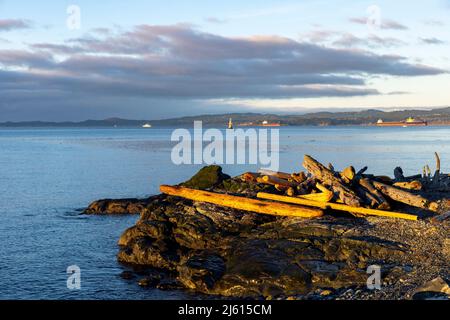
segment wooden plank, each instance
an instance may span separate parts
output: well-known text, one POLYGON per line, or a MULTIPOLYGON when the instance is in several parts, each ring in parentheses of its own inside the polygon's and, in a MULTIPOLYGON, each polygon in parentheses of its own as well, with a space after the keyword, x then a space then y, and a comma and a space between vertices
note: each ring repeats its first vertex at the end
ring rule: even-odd
POLYGON ((323 210, 296 205, 292 205, 284 203, 274 202, 235 196, 186 188, 182 187, 162 185, 160 188, 161 193, 201 202, 205 202, 225 207, 241 210, 277 216, 279 216, 313 218, 323 216, 323 210))
POLYGON ((415 215, 410 215, 410 214, 387 211, 357 207, 352 207, 344 204, 330 203, 322 203, 315 201, 303 199, 295 197, 290 197, 277 195, 266 193, 258 193, 257 197, 263 199, 271 200, 302 205, 317 207, 323 209, 331 209, 340 211, 344 211, 357 214, 364 215, 369 215, 387 217, 403 219, 410 220, 416 220, 419 218, 415 215))

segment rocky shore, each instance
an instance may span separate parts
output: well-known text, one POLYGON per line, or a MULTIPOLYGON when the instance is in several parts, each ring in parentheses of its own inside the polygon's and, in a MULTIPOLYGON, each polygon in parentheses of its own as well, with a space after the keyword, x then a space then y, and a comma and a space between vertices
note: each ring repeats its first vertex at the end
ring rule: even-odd
MULTIPOLYGON (((99 200, 93 203, 85 210, 85 214, 141 214, 138 223, 123 233, 119 241, 118 261, 129 266, 131 271, 123 273, 123 277, 140 285, 164 290, 181 289, 216 297, 250 298, 255 299, 408 299, 439 298, 448 299, 450 292, 448 288, 450 251, 449 219, 436 220, 431 218, 412 221, 374 217, 356 218, 346 213, 332 212, 322 217, 313 219, 273 216, 241 211, 166 195, 157 195, 146 199, 99 200), (368 268, 372 265, 381 266, 381 290, 369 290, 367 286, 368 268)), ((204 168, 183 186, 222 193, 238 194, 253 197, 258 192, 267 190, 270 186, 259 184, 249 184, 238 177, 232 178, 222 173, 221 167, 214 166, 204 168)))

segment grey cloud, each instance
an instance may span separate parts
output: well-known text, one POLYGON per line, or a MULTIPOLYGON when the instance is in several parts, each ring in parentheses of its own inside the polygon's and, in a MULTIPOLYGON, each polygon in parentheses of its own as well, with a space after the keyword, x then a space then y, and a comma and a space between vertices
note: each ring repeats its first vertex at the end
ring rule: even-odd
POLYGON ((25 67, 34 67, 41 68, 50 67, 54 65, 53 57, 50 53, 40 52, 36 52, 20 50, 0 50, 0 65, 8 66, 25 67))
POLYGON ((431 37, 433 38, 420 38, 420 42, 426 44, 436 45, 445 44, 445 41, 435 38, 431 37))
MULTIPOLYGON (((393 30, 407 30, 410 29, 406 26, 396 21, 388 19, 381 19, 380 29, 393 30)), ((349 21, 353 23, 362 25, 366 25, 368 21, 368 17, 354 17, 349 19, 349 21)))
POLYGON ((208 23, 219 24, 223 24, 229 21, 226 19, 222 19, 215 17, 209 17, 205 19, 208 23))
POLYGON ((28 50, 0 50, 0 65, 11 67, 10 71, 0 70, 0 110, 17 110, 27 105, 30 110, 39 105, 46 110, 49 104, 62 111, 67 106, 74 107, 78 103, 86 107, 91 105, 93 115, 101 108, 118 110, 120 105, 127 109, 131 100, 143 111, 147 101, 159 101, 154 104, 147 104, 148 108, 160 107, 165 101, 177 108, 189 108, 190 104, 202 105, 198 101, 225 98, 296 98, 361 96, 380 94, 377 90, 367 86, 366 80, 374 75, 405 76, 436 75, 447 71, 410 62, 405 57, 389 55, 378 55, 368 51, 336 48, 274 36, 264 36, 240 38, 225 37, 199 31, 187 25, 159 26, 142 25, 131 30, 114 35, 108 34, 72 39, 64 43, 41 43, 31 44, 28 50))
POLYGON ((24 29, 31 28, 31 22, 30 22, 26 20, 16 19, 0 19, 0 32, 3 31, 9 31, 19 29, 24 29))
POLYGON ((383 37, 373 34, 371 34, 366 37, 358 37, 348 32, 344 32, 324 30, 316 30, 306 35, 307 39, 313 42, 324 43, 329 43, 335 46, 340 47, 348 48, 349 47, 357 47, 380 48, 387 48, 394 47, 403 46, 407 45, 407 43, 399 39, 391 37, 383 37))

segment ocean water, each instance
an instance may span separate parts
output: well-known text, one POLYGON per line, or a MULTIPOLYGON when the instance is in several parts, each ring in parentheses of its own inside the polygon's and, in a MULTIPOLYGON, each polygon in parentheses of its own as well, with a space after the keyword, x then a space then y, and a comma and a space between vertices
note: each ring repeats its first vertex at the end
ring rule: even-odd
MULTIPOLYGON (((0 129, 0 299, 167 299, 194 298, 191 294, 182 291, 164 292, 157 290, 140 288, 135 282, 122 279, 119 274, 128 268, 116 262, 117 240, 122 232, 136 222, 138 216, 80 216, 80 210, 95 200, 103 198, 144 197, 157 193, 159 184, 173 184, 186 180, 199 169, 201 165, 173 165, 170 157, 173 144, 170 140, 172 129, 73 129, 33 129, 0 129), (76 265, 81 268, 81 290, 70 291, 67 287, 67 266, 76 265)), ((326 164, 332 162, 337 169, 352 164, 358 169, 368 164, 370 173, 391 175, 395 166, 402 166, 406 175, 418 174, 426 163, 434 170, 434 151, 441 155, 443 171, 450 172, 450 129, 445 127, 402 128, 350 127, 287 127, 280 129, 280 171, 300 171, 303 154, 310 154, 326 164)), ((224 172, 233 175, 257 169, 259 165, 224 165, 224 172)))

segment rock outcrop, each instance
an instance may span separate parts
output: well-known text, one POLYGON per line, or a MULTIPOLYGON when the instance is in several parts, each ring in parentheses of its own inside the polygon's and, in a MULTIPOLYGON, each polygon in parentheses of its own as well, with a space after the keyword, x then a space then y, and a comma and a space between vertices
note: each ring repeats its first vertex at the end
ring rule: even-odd
MULTIPOLYGON (((412 281, 422 281, 413 275, 417 268, 428 268, 427 276, 436 276, 434 270, 448 269, 448 263, 443 254, 441 240, 446 235, 445 228, 435 224, 431 243, 423 253, 413 237, 413 228, 426 229, 424 222, 391 220, 390 228, 383 218, 358 219, 342 215, 329 215, 316 219, 274 217, 224 208, 165 195, 158 195, 145 200, 104 200, 93 204, 87 209, 86 213, 141 213, 137 224, 124 232, 119 241, 120 249, 117 257, 120 262, 141 270, 146 270, 146 276, 137 280, 140 285, 165 289, 182 288, 204 294, 240 298, 295 298, 330 299, 342 296, 350 299, 377 296, 366 288, 368 265, 381 265, 384 286, 400 286, 386 296, 378 294, 380 298, 406 298, 414 287, 403 285, 401 281, 413 277, 412 281), (407 229, 403 236, 396 234, 403 228, 407 229), (429 258, 429 254, 435 254, 433 262, 429 258), (437 246, 436 253, 431 248, 437 246)), ((202 179, 193 178, 185 184, 192 188, 207 188, 221 192, 237 192, 244 190, 250 195, 260 191, 249 187, 239 179, 232 179, 223 174, 216 166, 201 170, 202 179)), ((126 278, 133 279, 128 273, 126 278)))

